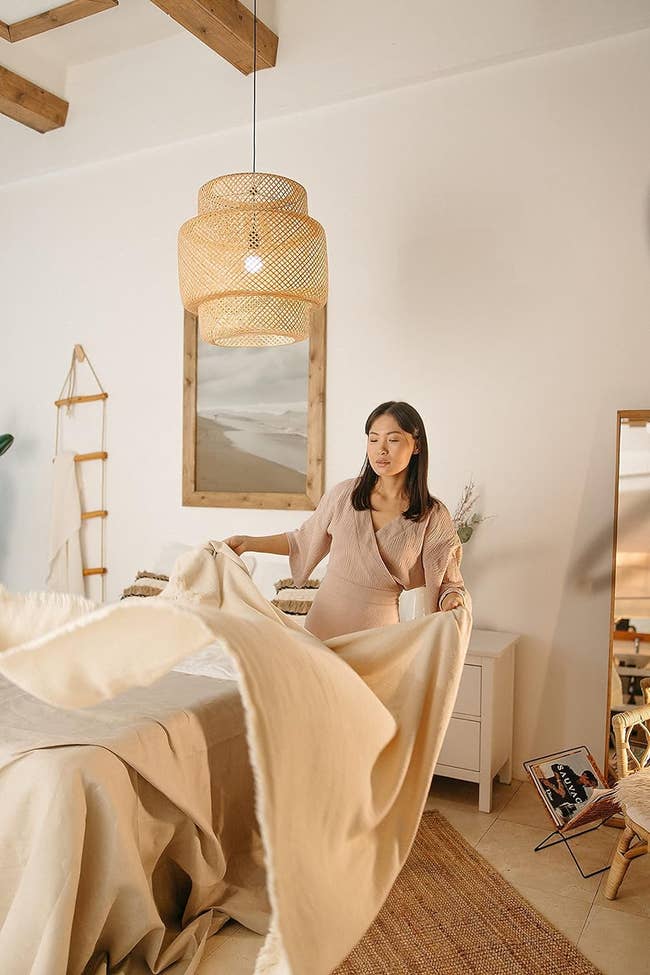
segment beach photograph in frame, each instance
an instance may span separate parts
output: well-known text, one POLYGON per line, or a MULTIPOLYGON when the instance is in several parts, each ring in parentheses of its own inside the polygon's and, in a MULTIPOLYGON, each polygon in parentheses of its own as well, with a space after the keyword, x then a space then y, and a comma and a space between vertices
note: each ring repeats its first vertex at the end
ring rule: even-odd
POLYGON ((315 508, 323 493, 324 471, 325 344, 326 310, 314 311, 310 339, 289 345, 264 348, 225 348, 200 342, 196 316, 185 312, 184 337, 183 505, 193 506, 282 508, 307 510, 315 508))

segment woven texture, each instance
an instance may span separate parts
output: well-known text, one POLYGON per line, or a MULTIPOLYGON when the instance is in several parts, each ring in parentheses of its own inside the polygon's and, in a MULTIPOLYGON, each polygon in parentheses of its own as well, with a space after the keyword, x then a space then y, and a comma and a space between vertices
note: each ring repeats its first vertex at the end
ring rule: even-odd
POLYGON ((292 579, 280 579, 274 585, 278 597, 271 600, 272 604, 286 614, 304 617, 310 610, 321 580, 316 579, 309 579, 300 587, 295 586, 292 579))
POLYGON ((265 295, 243 295, 212 299, 202 302, 198 307, 199 334, 202 342, 225 347, 263 347, 285 345, 308 338, 310 331, 312 305, 304 301, 265 295))
POLYGON ((146 597, 157 596, 165 586, 169 580, 169 576, 146 571, 138 571, 134 583, 130 586, 124 589, 120 598, 123 599, 131 596, 146 597))
POLYGON ((282 578, 274 583, 274 587, 277 594, 282 590, 287 589, 299 590, 299 588, 306 589, 318 589, 320 585, 320 579, 314 578, 310 578, 304 581, 300 587, 295 586, 292 578, 282 578))
POLYGON ((558 931, 519 895, 517 891, 462 838, 438 812, 424 814, 411 852, 378 916, 362 940, 332 975, 599 975, 598 971, 563 934, 558 931))
POLYGON ((236 205, 249 210, 278 209, 307 215, 308 211, 307 193, 302 185, 285 177, 263 173, 240 173, 219 177, 209 181, 200 188, 198 196, 198 213, 202 214, 222 209, 229 209, 236 205))
POLYGON ((222 176, 204 185, 199 192, 198 216, 187 221, 179 231, 178 251, 180 288, 184 308, 198 316, 201 339, 212 344, 227 346, 262 346, 286 344, 308 338, 312 310, 327 302, 328 272, 325 234, 320 224, 307 215, 307 194, 302 186, 284 177, 261 173, 245 173, 222 176))

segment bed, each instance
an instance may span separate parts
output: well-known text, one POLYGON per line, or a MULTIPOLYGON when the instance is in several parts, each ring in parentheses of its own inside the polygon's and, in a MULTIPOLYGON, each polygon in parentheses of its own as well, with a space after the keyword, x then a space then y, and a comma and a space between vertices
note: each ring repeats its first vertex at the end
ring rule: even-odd
MULTIPOLYGON (((233 661, 217 643, 190 656, 150 687, 135 689, 91 709, 68 711, 51 707, 0 676, 0 876, 0 971, 5 975, 100 975, 194 971, 206 940, 232 918, 260 934, 267 934, 270 916, 262 842, 255 814, 254 785, 247 744, 243 708, 233 661)), ((286 558, 247 556, 249 571, 269 599, 274 592, 273 581, 288 573, 286 558)), ((170 573, 177 557, 192 548, 174 541, 148 564, 157 572, 170 573)))
POLYGON ((270 915, 262 845, 254 810, 253 780, 247 749, 243 709, 236 680, 230 679, 222 654, 208 648, 185 665, 195 673, 171 672, 146 688, 135 689, 91 709, 70 711, 53 708, 0 677, 0 820, 3 840, 0 849, 0 971, 5 975, 94 975, 170 971, 176 975, 193 970, 205 941, 232 917, 261 935, 267 932, 270 915))
POLYGON ((157 598, 134 598, 92 609, 78 596, 0 592, 0 674, 12 683, 0 691, 0 768, 2 845, 0 868, 4 880, 0 964, 1 975, 56 975, 65 971, 87 975, 196 975, 203 945, 231 916, 265 936, 256 963, 256 975, 327 975, 350 953, 379 911, 411 847, 455 699, 471 630, 471 605, 409 621, 320 641, 270 603, 252 581, 248 568, 223 542, 209 541, 177 559, 171 580, 157 598), (171 670, 218 651, 223 654, 239 679, 171 670))

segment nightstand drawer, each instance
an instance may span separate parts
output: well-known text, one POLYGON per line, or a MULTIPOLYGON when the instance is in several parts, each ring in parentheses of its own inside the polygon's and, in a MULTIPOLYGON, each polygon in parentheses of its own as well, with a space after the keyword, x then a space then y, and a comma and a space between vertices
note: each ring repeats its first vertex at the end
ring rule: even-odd
POLYGON ((467 770, 478 771, 480 767, 480 722, 452 717, 442 747, 438 760, 438 764, 467 770))
POLYGON ((479 717, 481 713, 481 666, 465 663, 454 708, 454 713, 471 715, 479 717))

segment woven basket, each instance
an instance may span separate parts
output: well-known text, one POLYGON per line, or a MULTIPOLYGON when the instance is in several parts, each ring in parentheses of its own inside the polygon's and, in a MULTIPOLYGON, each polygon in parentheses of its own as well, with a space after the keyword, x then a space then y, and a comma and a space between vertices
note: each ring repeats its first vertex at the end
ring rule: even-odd
POLYGON ((184 307, 198 316, 201 339, 211 344, 234 347, 283 345, 308 338, 312 309, 326 305, 328 289, 328 270, 325 233, 320 224, 308 216, 306 191, 297 183, 284 177, 261 173, 245 173, 222 176, 205 184, 199 191, 198 215, 184 223, 179 232, 178 249, 180 291, 184 307))

